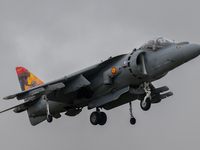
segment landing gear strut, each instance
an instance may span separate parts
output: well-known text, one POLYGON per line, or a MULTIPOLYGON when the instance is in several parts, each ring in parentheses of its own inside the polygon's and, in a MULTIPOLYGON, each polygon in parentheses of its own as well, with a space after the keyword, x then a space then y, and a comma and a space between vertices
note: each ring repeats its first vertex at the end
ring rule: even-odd
POLYGON ((144 82, 144 84, 142 84, 141 83, 140 88, 144 89, 144 90, 146 94, 145 99, 144 97, 144 101, 143 99, 140 103, 141 108, 145 111, 149 110, 151 106, 151 90, 149 86, 149 83, 144 82))
POLYGON ((106 123, 107 119, 107 117, 105 113, 104 112, 100 112, 100 111, 97 107, 97 110, 90 115, 90 120, 91 124, 95 125, 99 124, 100 125, 104 125, 106 123))
POLYGON ((48 99, 46 95, 45 96, 46 104, 47 112, 46 110, 47 114, 47 122, 51 123, 53 120, 53 118, 51 114, 50 113, 48 99))
POLYGON ((133 103, 129 102, 129 105, 130 109, 129 107, 130 113, 130 122, 133 126, 136 122, 136 120, 133 115, 132 110, 132 104, 133 103))

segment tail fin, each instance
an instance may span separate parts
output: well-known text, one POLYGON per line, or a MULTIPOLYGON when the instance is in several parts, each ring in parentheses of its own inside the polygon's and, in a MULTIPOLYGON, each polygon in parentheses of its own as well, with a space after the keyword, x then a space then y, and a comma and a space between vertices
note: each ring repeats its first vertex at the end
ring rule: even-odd
POLYGON ((16 70, 18 77, 20 85, 22 91, 26 90, 32 87, 34 87, 38 85, 44 84, 44 83, 30 72, 25 68, 21 67, 16 67, 16 70))
MULTIPOLYGON (((44 84, 44 83, 29 71, 25 68, 21 67, 16 67, 16 70, 18 77, 22 92, 23 91, 29 89, 29 88, 44 84)), ((33 103, 26 108, 29 118, 30 121, 32 125, 36 125, 41 122, 45 120, 46 118, 46 116, 41 116, 31 117, 31 114, 37 110, 36 108, 38 108, 38 101, 34 101, 37 103, 33 103)), ((42 98, 41 97, 39 101, 41 101, 42 98)), ((26 99, 25 100, 26 102, 26 99)))

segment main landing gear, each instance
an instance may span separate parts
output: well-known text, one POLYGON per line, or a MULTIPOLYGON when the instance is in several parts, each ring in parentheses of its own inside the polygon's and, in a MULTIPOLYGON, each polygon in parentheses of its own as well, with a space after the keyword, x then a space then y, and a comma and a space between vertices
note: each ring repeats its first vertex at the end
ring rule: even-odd
POLYGON ((107 119, 107 117, 105 113, 104 112, 100 112, 100 111, 97 107, 97 110, 90 115, 90 120, 91 124, 96 125, 100 124, 98 125, 104 125, 106 123, 107 119))
MULTIPOLYGON (((144 90, 146 94, 146 95, 142 101, 141 99, 140 105, 142 110, 146 111, 150 109, 151 105, 151 90, 149 86, 149 83, 143 82, 145 83, 141 84, 139 88, 144 90)), ((107 119, 107 117, 105 113, 104 112, 100 112, 99 108, 97 108, 97 110, 90 115, 90 120, 91 124, 96 125, 104 125, 106 123, 107 119)), ((132 104, 133 103, 129 102, 130 118, 130 124, 134 125, 136 122, 136 120, 134 116, 133 117, 132 108, 132 104)))

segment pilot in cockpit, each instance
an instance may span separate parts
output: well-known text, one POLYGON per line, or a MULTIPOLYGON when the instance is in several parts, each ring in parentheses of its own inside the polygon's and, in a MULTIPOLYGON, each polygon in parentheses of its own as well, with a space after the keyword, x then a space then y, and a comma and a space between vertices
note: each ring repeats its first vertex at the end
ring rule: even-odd
POLYGON ((153 39, 148 41, 148 42, 144 44, 139 48, 142 49, 150 49, 155 50, 163 48, 173 44, 174 42, 165 38, 161 37, 157 37, 153 39))

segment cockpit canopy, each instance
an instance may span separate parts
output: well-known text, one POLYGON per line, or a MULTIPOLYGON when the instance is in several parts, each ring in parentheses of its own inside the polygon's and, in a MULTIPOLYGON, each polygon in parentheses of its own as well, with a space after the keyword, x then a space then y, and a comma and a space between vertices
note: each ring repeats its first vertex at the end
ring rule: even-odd
POLYGON ((172 41, 162 37, 157 37, 155 38, 151 40, 150 40, 141 46, 140 49, 150 49, 155 50, 159 49, 164 48, 173 44, 174 44, 174 41, 172 41))

